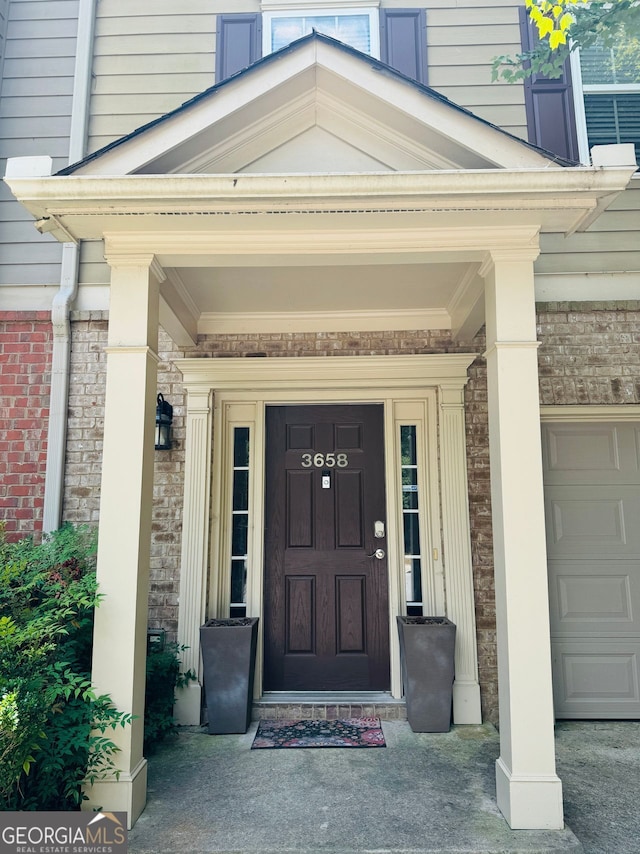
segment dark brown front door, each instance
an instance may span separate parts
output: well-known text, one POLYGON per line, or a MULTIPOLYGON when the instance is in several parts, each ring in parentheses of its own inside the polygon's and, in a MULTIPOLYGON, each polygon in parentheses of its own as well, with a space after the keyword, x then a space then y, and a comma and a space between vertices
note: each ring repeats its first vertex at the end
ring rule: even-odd
POLYGON ((387 690, 389 686, 389 635, 387 559, 373 555, 378 550, 386 552, 386 537, 374 537, 375 524, 386 535, 384 473, 383 407, 379 405, 276 406, 267 408, 266 429, 265 639, 265 690, 387 690))

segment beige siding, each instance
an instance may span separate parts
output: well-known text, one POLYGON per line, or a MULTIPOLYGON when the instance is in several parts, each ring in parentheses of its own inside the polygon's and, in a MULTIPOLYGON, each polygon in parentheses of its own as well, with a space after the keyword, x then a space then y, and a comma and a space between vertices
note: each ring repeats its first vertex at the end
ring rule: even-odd
POLYGON ((147 0, 100 0, 97 13, 94 52, 94 80, 89 128, 89 151, 95 151, 111 141, 172 110, 191 97, 214 84, 215 52, 215 15, 208 0, 191 0, 179 8, 173 0, 156 0, 151 15, 147 0))
POLYGON ((540 273, 575 272, 600 272, 629 271, 638 272, 640 280, 640 176, 631 180, 631 185, 586 232, 566 238, 562 235, 542 235, 542 253, 536 264, 536 271, 540 273))
MULTIPOLYGON (((78 0, 4 0, 0 5, 0 28, 3 15, 7 13, 6 34, 0 94, 0 125, 3 129, 0 144, 0 173, 4 174, 4 161, 8 156, 49 155, 54 158, 54 170, 63 167, 68 161, 71 105, 75 59, 78 0)), ((13 198, 3 183, 0 190, 0 284, 58 284, 61 246, 50 237, 40 237, 34 229, 32 219, 13 198)))
MULTIPOLYGON (((245 0, 241 2, 193 0, 178 15, 173 0, 158 0, 151 16, 144 0, 102 0, 98 7, 94 67, 95 83, 91 108, 89 151, 93 151, 180 105, 183 101, 214 83, 216 14, 224 12, 259 12, 259 0, 245 0), (127 93, 124 101, 119 93, 127 93)), ((491 61, 495 55, 519 50, 518 0, 434 0, 427 8, 427 30, 430 84, 451 99, 482 117, 518 135, 527 135, 522 85, 491 84, 491 61)), ((423 7, 424 1, 387 0, 382 7, 423 7)))
POLYGON ((109 284, 110 280, 110 270, 104 260, 104 244, 102 240, 95 241, 83 241, 80 250, 80 257, 79 280, 82 284, 101 285, 109 284))
POLYGON ((517 135, 526 138, 526 121, 523 86, 518 84, 491 83, 491 64, 495 55, 514 54, 520 49, 520 37, 517 0, 505 0, 491 3, 480 0, 435 0, 427 6, 427 31, 429 74, 429 84, 454 102, 469 109, 477 115, 517 135))

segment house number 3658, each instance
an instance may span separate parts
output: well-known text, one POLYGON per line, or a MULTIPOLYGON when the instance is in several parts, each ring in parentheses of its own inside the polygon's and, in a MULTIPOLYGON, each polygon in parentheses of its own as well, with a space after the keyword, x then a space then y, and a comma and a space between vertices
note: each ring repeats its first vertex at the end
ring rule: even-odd
POLYGON ((346 453, 334 453, 330 452, 326 454, 320 453, 311 454, 309 453, 302 454, 301 467, 331 468, 336 466, 342 468, 348 466, 348 457, 346 453))

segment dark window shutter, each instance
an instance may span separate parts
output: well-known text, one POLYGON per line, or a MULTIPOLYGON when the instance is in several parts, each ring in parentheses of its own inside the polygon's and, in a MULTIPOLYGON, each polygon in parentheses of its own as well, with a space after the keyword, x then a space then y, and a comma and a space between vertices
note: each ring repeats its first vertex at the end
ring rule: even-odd
MULTIPOLYGON (((562 76, 556 79, 547 78, 541 75, 533 75, 524 81, 525 101, 529 141, 564 158, 575 161, 579 160, 572 84, 569 60, 564 65, 562 76)), ((535 46, 537 38, 535 27, 523 6, 519 10, 522 47, 524 51, 532 50, 535 46)))
POLYGON ((262 27, 260 14, 221 14, 217 16, 216 69, 216 83, 220 82, 246 67, 260 58, 262 54, 262 27))
POLYGON ((424 9, 380 9, 380 36, 382 61, 409 77, 423 84, 427 84, 427 64, 426 13, 424 9))

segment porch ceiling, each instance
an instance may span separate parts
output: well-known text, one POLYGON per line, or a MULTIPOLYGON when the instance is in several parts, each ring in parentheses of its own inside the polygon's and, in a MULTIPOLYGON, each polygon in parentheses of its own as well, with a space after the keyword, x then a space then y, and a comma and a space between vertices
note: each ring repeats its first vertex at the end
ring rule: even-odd
POLYGON ((467 271, 468 265, 463 263, 435 264, 361 264, 356 266, 336 265, 329 270, 321 266, 197 268, 179 271, 184 279, 188 276, 189 292, 201 311, 237 312, 249 305, 255 312, 324 311, 340 308, 345 311, 397 309, 410 310, 421 307, 434 309, 448 304, 457 286, 467 271))
MULTIPOLYGON (((459 322, 455 305, 472 286, 478 294, 482 291, 481 283, 476 280, 476 265, 461 263, 366 263, 350 264, 236 267, 174 268, 166 271, 170 286, 188 296, 198 333, 278 331, 299 330, 301 322, 306 331, 346 331, 360 327, 365 320, 370 329, 452 329, 452 322, 459 322)), ((167 289, 163 282, 163 296, 167 289)))

